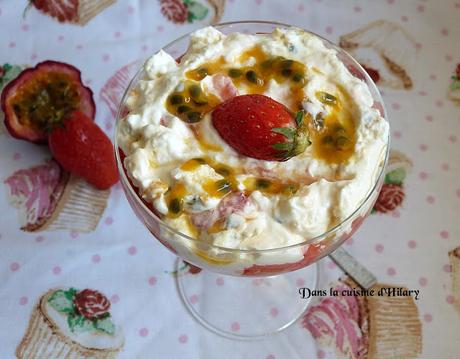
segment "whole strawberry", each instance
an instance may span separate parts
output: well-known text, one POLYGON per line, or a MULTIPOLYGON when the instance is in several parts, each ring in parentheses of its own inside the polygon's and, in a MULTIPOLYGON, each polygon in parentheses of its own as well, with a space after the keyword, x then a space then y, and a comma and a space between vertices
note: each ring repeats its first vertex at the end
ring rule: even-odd
POLYGON ((82 177, 99 189, 107 189, 117 182, 119 178, 113 150, 113 146, 110 140, 106 135, 91 119, 81 112, 73 112, 62 124, 55 127, 49 135, 48 140, 49 147, 55 159, 60 163, 63 168, 72 173, 82 177))
POLYGON ((285 106, 264 95, 252 94, 234 97, 216 107, 212 114, 212 123, 222 138, 241 155, 268 161, 284 161, 303 152, 310 143, 308 136, 307 126, 303 122, 304 113, 300 110, 294 117, 285 106))

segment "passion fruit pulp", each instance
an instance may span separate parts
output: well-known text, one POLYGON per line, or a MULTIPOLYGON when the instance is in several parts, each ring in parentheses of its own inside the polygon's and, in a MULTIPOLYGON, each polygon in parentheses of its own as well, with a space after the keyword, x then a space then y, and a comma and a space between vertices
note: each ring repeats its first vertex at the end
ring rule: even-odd
POLYGON ((5 115, 5 125, 11 135, 16 138, 37 143, 46 143, 49 132, 56 126, 60 124, 69 114, 75 111, 81 111, 90 118, 94 120, 95 112, 95 105, 92 90, 82 84, 80 71, 72 65, 55 61, 45 61, 38 64, 34 67, 23 71, 5 87, 1 95, 1 108, 5 115))

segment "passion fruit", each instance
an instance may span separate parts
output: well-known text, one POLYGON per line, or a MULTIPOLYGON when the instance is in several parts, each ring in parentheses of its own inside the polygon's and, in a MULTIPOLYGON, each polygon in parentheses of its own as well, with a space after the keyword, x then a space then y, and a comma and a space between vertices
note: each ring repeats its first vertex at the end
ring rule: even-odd
POLYGON ((55 126, 60 124, 69 114, 75 111, 81 111, 90 118, 94 120, 95 112, 95 105, 92 91, 82 83, 80 70, 71 65, 60 62, 48 60, 40 63, 33 67, 24 70, 4 88, 1 95, 0 104, 5 116, 5 125, 11 135, 16 138, 37 143, 46 143, 48 134, 55 126))

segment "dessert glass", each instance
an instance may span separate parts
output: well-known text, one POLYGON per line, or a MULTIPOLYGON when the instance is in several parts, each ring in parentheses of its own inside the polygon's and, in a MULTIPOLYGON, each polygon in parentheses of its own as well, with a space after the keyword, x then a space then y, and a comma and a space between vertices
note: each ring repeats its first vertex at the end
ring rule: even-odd
MULTIPOLYGON (((123 152, 118 148, 116 135, 115 140, 116 158, 122 186, 132 209, 154 237, 177 256, 177 287, 184 304, 193 316, 204 326, 218 334, 237 339, 251 339, 279 332, 295 322, 307 308, 309 300, 301 298, 299 288, 304 287, 314 290, 317 282, 317 267, 315 263, 336 249, 357 230, 371 210, 378 196, 384 177, 384 170, 388 159, 389 143, 388 138, 385 155, 380 160, 377 178, 359 207, 346 219, 321 235, 309 238, 300 243, 280 248, 258 250, 226 248, 192 238, 172 228, 158 216, 154 209, 138 195, 138 191, 129 180, 123 164, 123 152), (301 253, 300 260, 292 261, 292 253, 301 253)), ((364 70, 350 55, 327 40, 322 39, 326 47, 336 49, 338 57, 349 69, 353 75, 363 80, 367 85, 374 100, 374 107, 379 110, 383 118, 387 118, 382 99, 376 86, 364 70)), ((253 21, 244 21, 219 24, 214 27, 225 34, 233 32, 252 33, 270 33, 276 28, 285 28, 291 25, 273 22, 253 21)), ((163 50, 177 59, 187 50, 190 34, 186 34, 165 46, 163 50)), ((145 74, 142 66, 130 83, 120 103, 117 118, 116 134, 120 123, 127 114, 125 104, 128 94, 145 74)))

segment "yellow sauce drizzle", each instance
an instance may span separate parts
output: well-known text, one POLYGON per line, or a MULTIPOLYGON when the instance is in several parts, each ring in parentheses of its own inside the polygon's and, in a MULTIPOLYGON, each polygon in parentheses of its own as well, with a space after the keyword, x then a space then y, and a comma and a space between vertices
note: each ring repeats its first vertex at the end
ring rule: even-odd
POLYGON ((204 164, 207 164, 207 161, 205 159, 201 158, 194 158, 185 162, 181 165, 180 169, 184 171, 193 171, 197 169, 199 167, 204 164))
POLYGON ((202 91, 200 83, 198 82, 188 80, 184 82, 184 90, 174 92, 168 96, 166 107, 169 112, 183 120, 184 122, 191 123, 195 123, 201 121, 201 120, 205 114, 213 109, 218 105, 219 101, 217 97, 211 94, 207 94, 202 91))
POLYGON ((245 86, 248 94, 262 94, 266 92, 270 80, 275 79, 279 84, 290 80, 291 94, 291 110, 296 111, 300 109, 301 103, 304 97, 303 88, 306 81, 305 79, 306 69, 305 65, 299 62, 281 57, 275 57, 267 55, 258 45, 247 50, 240 55, 238 60, 241 64, 252 58, 256 59, 254 65, 241 67, 232 67, 221 57, 215 60, 202 65, 196 69, 191 70, 186 73, 186 77, 200 82, 207 75, 222 74, 230 77, 236 86, 245 86))
POLYGON ((202 187, 206 192, 209 196, 214 197, 220 198, 224 196, 229 193, 236 188, 235 184, 230 181, 226 179, 221 179, 223 180, 216 180, 218 181, 210 180, 209 180, 202 184, 202 187))
POLYGON ((192 79, 196 81, 200 81, 206 77, 207 75, 211 75, 222 72, 223 67, 228 66, 223 56, 213 61, 206 63, 195 69, 189 71, 185 74, 187 78, 192 79))
POLYGON ((222 231, 225 230, 226 219, 224 218, 220 218, 222 219, 217 220, 212 226, 208 228, 207 232, 210 234, 217 233, 222 231))
POLYGON ((210 252, 209 251, 205 251, 195 248, 194 251, 196 255, 204 260, 210 264, 215 265, 224 265, 232 263, 235 259, 228 254, 224 256, 220 255, 214 255, 210 252))
POLYGON ((257 190, 263 193, 272 195, 279 194, 289 196, 295 194, 300 187, 300 183, 288 182, 283 182, 273 179, 261 178, 255 177, 245 179, 244 184, 248 195, 253 192, 257 190))
POLYGON ((186 194, 186 189, 183 183, 177 183, 166 192, 165 197, 166 202, 168 207, 168 212, 167 216, 171 218, 176 218, 180 216, 183 211, 183 204, 184 198, 186 194))
POLYGON ((333 95, 325 92, 317 92, 316 97, 330 109, 330 113, 326 117, 314 120, 310 119, 309 127, 310 139, 312 142, 314 156, 323 159, 329 163, 338 163, 345 162, 353 154, 356 142, 356 126, 351 113, 352 102, 349 96, 345 90, 337 85, 337 93, 333 95))

